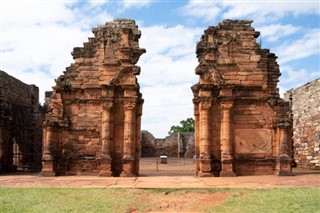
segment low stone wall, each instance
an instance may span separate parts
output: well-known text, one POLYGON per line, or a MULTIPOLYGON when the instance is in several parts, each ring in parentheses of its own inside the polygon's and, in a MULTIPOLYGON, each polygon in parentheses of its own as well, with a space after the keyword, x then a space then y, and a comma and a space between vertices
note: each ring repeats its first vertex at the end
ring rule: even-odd
POLYGON ((285 95, 285 99, 289 100, 291 104, 292 108, 293 120, 293 126, 294 130, 293 133, 294 151, 295 161, 298 167, 304 168, 319 169, 320 149, 320 79, 316 79, 298 88, 287 91, 285 95))
POLYGON ((33 85, 28 85, 0 70, 0 155, 1 159, 0 166, 0 171, 10 171, 14 170, 18 167, 25 169, 30 169, 39 171, 41 168, 42 133, 43 116, 39 104, 39 90, 37 86, 33 85))
POLYGON ((184 157, 189 158, 193 157, 195 152, 194 139, 194 132, 189 132, 173 133, 163 139, 156 139, 150 132, 143 130, 141 140, 142 138, 141 144, 142 148, 141 157, 158 157, 161 155, 166 155, 169 157, 184 157))

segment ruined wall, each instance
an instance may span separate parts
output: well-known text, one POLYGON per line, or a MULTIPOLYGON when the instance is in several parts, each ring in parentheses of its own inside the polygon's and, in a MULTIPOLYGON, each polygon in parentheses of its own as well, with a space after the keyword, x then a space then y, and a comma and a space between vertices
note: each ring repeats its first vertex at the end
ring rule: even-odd
POLYGON ((199 78, 199 82, 192 87, 194 95, 195 131, 195 138, 197 161, 197 170, 200 176, 226 176, 264 174, 274 174, 284 175, 292 173, 290 164, 292 160, 291 151, 292 144, 291 137, 292 131, 289 104, 280 98, 277 84, 280 73, 275 54, 266 49, 262 49, 255 39, 260 35, 251 25, 252 21, 236 20, 224 20, 215 27, 211 26, 206 30, 197 45, 196 52, 199 63, 195 71, 199 78))
POLYGON ((319 161, 320 157, 320 89, 320 79, 316 79, 298 88, 290 90, 285 94, 285 99, 290 101, 292 107, 293 121, 293 129, 294 155, 295 161, 298 167, 316 169, 320 169, 319 161))
POLYGON ((39 89, 34 85, 28 85, 0 70, 0 156, 1 160, 0 165, 0 171, 11 171, 20 168, 25 168, 31 170, 39 171, 41 168, 42 133, 42 128, 43 116, 40 110, 39 101, 39 89))
POLYGON ((140 151, 140 130, 143 100, 136 77, 140 72, 140 67, 135 65, 145 50, 140 48, 138 42, 141 34, 134 20, 122 19, 116 19, 112 22, 108 22, 104 25, 93 29, 94 38, 89 38, 89 41, 84 43, 84 47, 77 47, 73 49, 72 55, 75 60, 57 80, 49 101, 44 130, 44 136, 43 167, 41 175, 45 176, 58 175, 80 175, 121 176, 138 176, 140 151))
POLYGON ((194 132, 189 132, 173 133, 163 139, 156 139, 152 134, 147 131, 142 131, 141 144, 141 157, 158 157, 161 155, 166 155, 169 157, 181 157, 192 158, 195 152, 194 139, 194 132))

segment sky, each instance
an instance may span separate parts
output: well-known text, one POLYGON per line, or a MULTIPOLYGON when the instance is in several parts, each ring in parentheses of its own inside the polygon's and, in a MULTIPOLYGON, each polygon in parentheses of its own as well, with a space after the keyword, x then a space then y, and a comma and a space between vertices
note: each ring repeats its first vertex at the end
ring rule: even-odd
POLYGON ((88 41, 88 37, 94 37, 90 29, 116 18, 126 18, 135 19, 142 33, 139 46, 146 49, 147 53, 143 54, 138 63, 141 68, 141 73, 138 78, 144 100, 142 123, 142 129, 147 130, 159 138, 165 137, 172 125, 178 125, 180 121, 193 116, 193 108, 191 86, 198 82, 199 77, 195 73, 195 68, 198 64, 195 52, 195 48, 204 30, 211 26, 215 26, 224 19, 240 19, 253 20, 252 26, 261 33, 262 48, 267 48, 278 56, 277 60, 282 74, 278 85, 281 95, 288 89, 295 88, 320 77, 320 0, 282 1, 222 1, 142 0, 110 0, 106 1, 96 0, 87 1, 29 0, 0 0, 0 69, 28 84, 36 84, 40 89, 40 101, 44 102, 44 92, 49 91, 54 84, 54 79, 61 75, 73 61, 71 54, 74 47, 82 47, 84 42, 88 41))

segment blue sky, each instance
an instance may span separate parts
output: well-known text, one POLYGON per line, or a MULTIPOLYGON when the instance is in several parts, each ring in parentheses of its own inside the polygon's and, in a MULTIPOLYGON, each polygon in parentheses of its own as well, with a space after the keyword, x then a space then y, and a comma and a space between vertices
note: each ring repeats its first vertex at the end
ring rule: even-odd
POLYGON ((278 85, 281 95, 288 89, 300 86, 310 81, 320 77, 320 0, 314 1, 169 1, 138 0, 134 1, 58 1, 1 0, 0 5, 1 18, 0 33, 0 44, 1 54, 0 69, 29 84, 37 84, 40 88, 40 98, 43 103, 44 91, 49 90, 54 85, 54 81, 73 61, 71 54, 73 47, 80 46, 92 36, 91 29, 115 18, 128 18, 135 19, 142 33, 140 41, 140 46, 147 49, 147 53, 142 55, 138 63, 141 67, 141 73, 138 77, 145 102, 143 112, 142 129, 148 130, 157 137, 164 137, 172 125, 179 124, 179 121, 193 116, 192 94, 190 87, 198 81, 198 77, 194 72, 197 62, 195 51, 195 47, 204 31, 209 26, 216 25, 224 19, 249 19, 255 21, 251 24, 256 30, 261 32, 263 48, 268 48, 278 56, 278 61, 282 74, 278 85))

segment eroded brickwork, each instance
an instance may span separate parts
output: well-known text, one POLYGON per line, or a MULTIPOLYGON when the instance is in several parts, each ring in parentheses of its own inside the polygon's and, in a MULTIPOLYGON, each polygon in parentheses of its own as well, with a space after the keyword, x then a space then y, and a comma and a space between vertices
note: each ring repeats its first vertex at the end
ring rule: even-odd
POLYGON ((140 133, 142 134, 141 141, 141 157, 158 157, 162 155, 165 155, 169 157, 179 157, 192 158, 195 152, 194 139, 194 132, 189 132, 173 133, 166 137, 162 139, 156 138, 149 132, 144 130, 140 133))
POLYGON ((291 173, 292 122, 290 116, 289 104, 280 98, 277 84, 280 73, 275 54, 266 49, 262 49, 255 39, 260 35, 251 25, 252 21, 236 20, 224 20, 217 26, 208 28, 197 45, 196 52, 199 63, 196 69, 196 74, 200 77, 198 83, 192 87, 194 95, 195 129, 195 138, 197 161, 197 170, 200 176, 227 176, 261 174, 274 174, 285 175, 291 173))
POLYGON ((28 85, 0 70, 0 156, 1 160, 0 165, 0 171, 12 171, 18 169, 26 169, 34 171, 39 171, 41 167, 42 131, 43 114, 42 115, 39 103, 39 89, 34 85, 28 85))
POLYGON ((298 88, 290 90, 285 94, 285 99, 290 101, 292 107, 293 121, 293 130, 294 153, 295 161, 298 167, 316 169, 320 169, 319 161, 320 159, 320 91, 320 79, 317 79, 298 88))
POLYGON ((41 175, 83 175, 87 174, 105 176, 138 176, 140 151, 140 126, 143 100, 136 77, 140 72, 140 67, 135 65, 145 50, 140 48, 138 43, 141 33, 133 20, 123 19, 116 19, 112 22, 108 22, 104 25, 93 29, 94 38, 89 38, 88 42, 84 43, 84 47, 74 48, 72 55, 75 60, 57 80, 49 102, 44 129, 43 167, 41 175))

